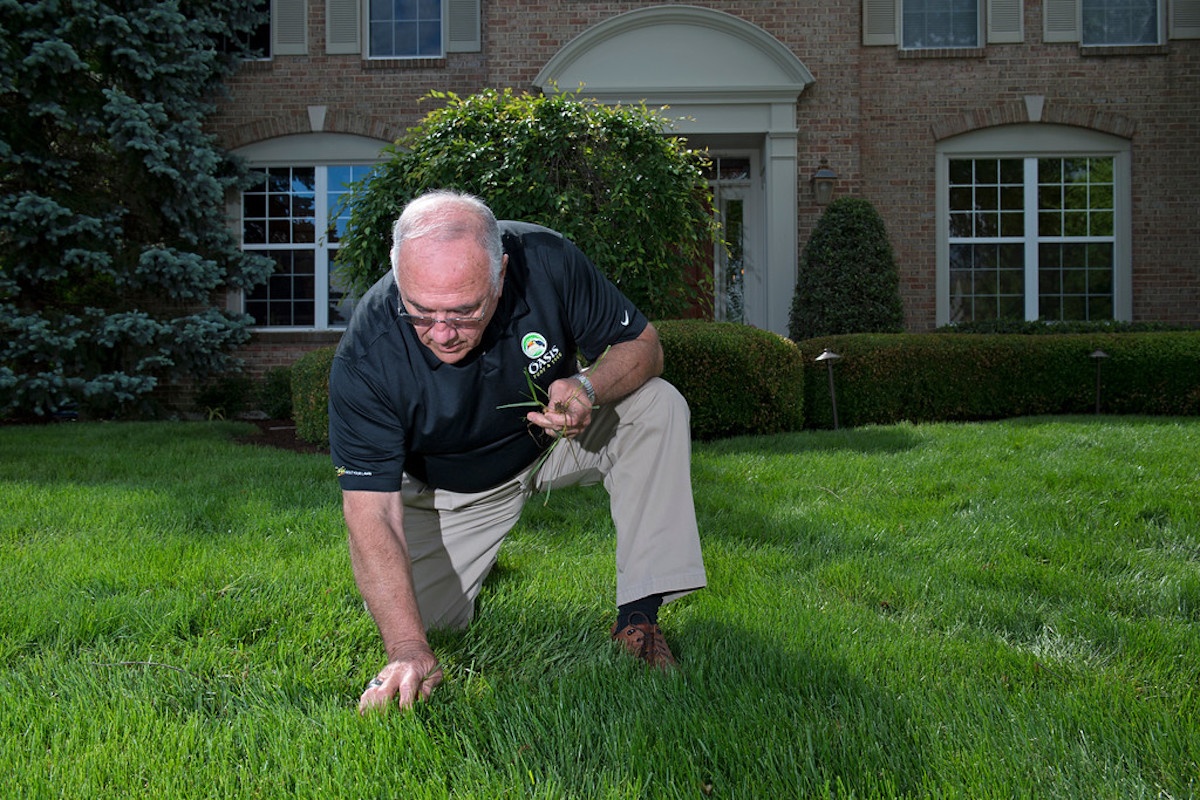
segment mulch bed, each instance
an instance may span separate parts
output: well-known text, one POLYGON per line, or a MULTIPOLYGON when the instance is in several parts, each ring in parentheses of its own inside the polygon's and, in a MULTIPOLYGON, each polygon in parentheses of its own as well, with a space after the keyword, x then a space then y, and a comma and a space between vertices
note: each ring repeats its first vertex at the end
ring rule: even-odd
POLYGON ((301 439, 297 436, 295 423, 291 420, 267 419, 251 419, 242 421, 248 422, 256 426, 257 432, 237 439, 238 443, 265 446, 302 453, 328 453, 327 449, 312 444, 301 439))

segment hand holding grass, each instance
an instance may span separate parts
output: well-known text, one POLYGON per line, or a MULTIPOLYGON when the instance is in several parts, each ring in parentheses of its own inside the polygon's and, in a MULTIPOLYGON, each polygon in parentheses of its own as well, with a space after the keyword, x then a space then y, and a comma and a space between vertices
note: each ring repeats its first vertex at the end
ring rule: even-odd
POLYGON ((593 407, 578 377, 555 380, 548 388, 546 404, 539 410, 530 412, 525 416, 530 423, 542 428, 554 437, 571 438, 583 432, 590 422, 593 407))
POLYGON ((370 710, 387 710, 395 697, 400 708, 410 707, 417 699, 427 700, 435 688, 441 683, 443 676, 436 657, 426 642, 422 641, 401 642, 392 659, 367 686, 360 699, 359 714, 365 713, 370 710))

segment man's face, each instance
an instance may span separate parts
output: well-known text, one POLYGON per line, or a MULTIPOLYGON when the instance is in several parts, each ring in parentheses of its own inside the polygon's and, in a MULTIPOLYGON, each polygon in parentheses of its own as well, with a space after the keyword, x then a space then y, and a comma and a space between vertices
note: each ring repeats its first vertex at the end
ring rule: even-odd
POLYGON ((463 360, 482 340, 484 330, 494 314, 501 293, 503 272, 500 287, 493 291, 490 279, 487 253, 471 238, 441 242, 430 236, 405 242, 397 266, 397 278, 403 309, 410 316, 419 318, 413 326, 418 338, 442 362, 452 364, 463 360), (457 325, 453 320, 464 320, 457 325))

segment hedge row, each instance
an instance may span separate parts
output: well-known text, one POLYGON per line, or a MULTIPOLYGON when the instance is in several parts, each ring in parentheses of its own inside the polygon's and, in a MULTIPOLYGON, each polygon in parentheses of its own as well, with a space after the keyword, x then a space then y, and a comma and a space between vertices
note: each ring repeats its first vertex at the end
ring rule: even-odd
POLYGON ((832 411, 827 368, 814 360, 826 348, 841 356, 833 366, 839 424, 846 426, 902 422, 985 420, 1029 415, 1093 413, 1096 409, 1097 368, 1100 374, 1100 411, 1111 414, 1200 415, 1200 332, 1157 333, 1028 335, 861 334, 811 339, 798 344, 806 364, 804 387, 807 427, 832 427, 832 411), (1108 357, 1092 357, 1098 350, 1108 357))
MULTIPOLYGON (((696 320, 656 321, 665 355, 664 377, 679 388, 691 406, 693 437, 699 439, 784 432, 807 427, 833 427, 827 365, 814 361, 826 348, 840 356, 832 366, 840 426, 910 422, 985 420, 1033 415, 1094 413, 1099 370, 1099 408, 1105 414, 1200 415, 1200 332, 1099 333, 1038 336, 999 334, 855 334, 805 340, 797 345, 777 335, 747 326, 696 320)), ((292 374, 292 399, 298 435, 310 443, 328 444, 328 376, 334 349, 326 348, 309 353, 295 363, 292 374)))
POLYGON ((803 366, 801 354, 790 341, 780 336, 745 325, 697 320, 671 320, 655 322, 664 350, 664 378, 676 386, 688 401, 691 409, 693 438, 712 439, 752 433, 768 434, 801 429, 804 425, 803 366))
MULTIPOLYGON (((754 433, 774 433, 803 427, 802 367, 800 353, 787 339, 748 326, 692 320, 670 320, 655 323, 663 344, 665 362, 664 377, 678 388, 691 405, 693 437, 707 439, 754 433)), ((328 377, 335 349, 331 347, 309 352, 297 361, 292 370, 293 412, 298 436, 308 442, 328 446, 328 377)))

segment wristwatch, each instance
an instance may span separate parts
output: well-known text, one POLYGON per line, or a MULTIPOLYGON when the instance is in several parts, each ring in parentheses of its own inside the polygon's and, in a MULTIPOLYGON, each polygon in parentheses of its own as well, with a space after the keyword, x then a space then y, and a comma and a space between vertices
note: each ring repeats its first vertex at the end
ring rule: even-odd
POLYGON ((574 377, 581 385, 587 396, 589 403, 594 406, 596 403, 596 396, 594 388, 589 378, 584 373, 580 372, 575 375, 574 377))

